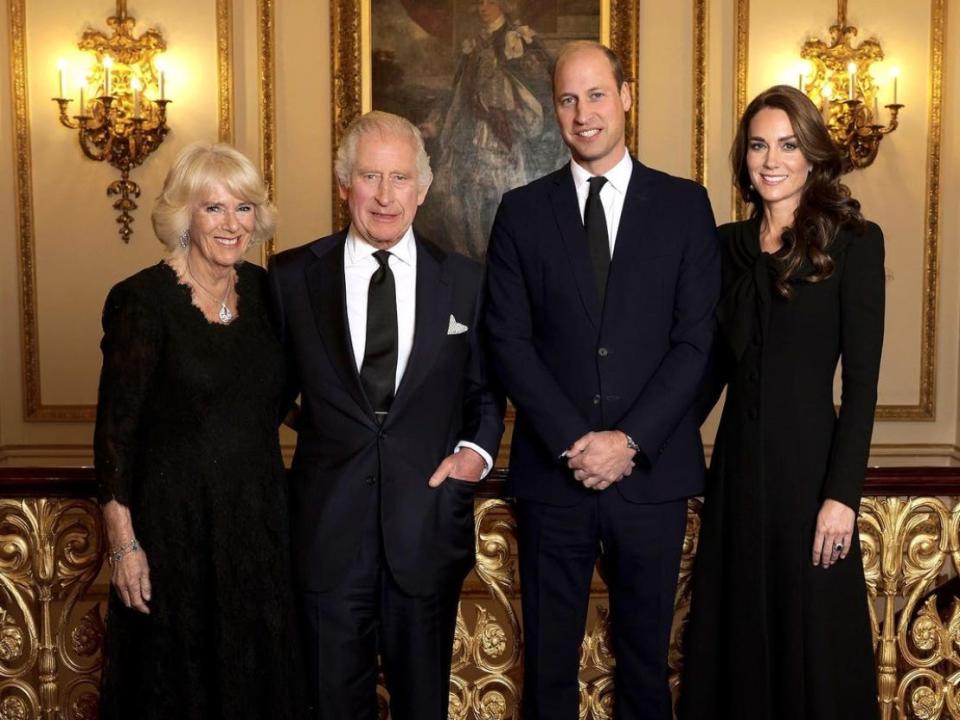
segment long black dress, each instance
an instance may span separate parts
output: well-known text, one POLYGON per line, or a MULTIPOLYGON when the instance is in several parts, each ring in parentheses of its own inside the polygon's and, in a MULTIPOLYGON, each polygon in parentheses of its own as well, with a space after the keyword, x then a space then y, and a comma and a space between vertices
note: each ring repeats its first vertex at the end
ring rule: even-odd
POLYGON ((111 592, 101 702, 101 718, 116 720, 284 719, 293 717, 297 682, 291 621, 286 491, 277 431, 284 363, 265 308, 265 272, 248 263, 238 267, 238 318, 229 325, 211 324, 191 302, 191 290, 162 262, 119 283, 109 292, 104 311, 103 361, 95 436, 95 462, 102 503, 114 499, 130 508, 134 529, 149 562, 152 591, 149 616, 127 608, 111 592))
POLYGON ((828 250, 836 264, 832 277, 819 283, 795 282, 795 298, 783 301, 773 286, 778 259, 760 251, 758 219, 722 226, 724 290, 719 310, 721 344, 719 366, 726 371, 727 395, 711 465, 693 582, 693 598, 684 647, 685 659, 678 718, 749 718, 753 720, 857 720, 878 717, 875 671, 859 539, 855 532, 849 556, 827 569, 811 565, 815 520, 823 500, 830 497, 858 510, 870 443, 883 334, 884 299, 883 236, 872 222, 861 236, 844 229, 828 250), (835 413, 832 390, 837 361, 842 354, 842 399, 839 416, 835 413))

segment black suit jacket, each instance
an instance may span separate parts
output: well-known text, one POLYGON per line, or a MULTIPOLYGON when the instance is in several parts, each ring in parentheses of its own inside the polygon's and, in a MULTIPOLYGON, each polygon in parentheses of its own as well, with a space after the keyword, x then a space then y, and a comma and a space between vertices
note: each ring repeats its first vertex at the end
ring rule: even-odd
POLYGON ((475 484, 449 479, 436 489, 427 486, 430 475, 461 439, 474 442, 496 457, 502 431, 502 403, 489 391, 480 345, 478 319, 482 297, 482 268, 472 261, 417 238, 415 335, 411 354, 388 416, 380 427, 365 396, 352 351, 346 309, 343 255, 345 231, 276 255, 271 262, 269 276, 277 322, 290 366, 291 398, 299 391, 302 405, 292 471, 291 510, 295 573, 299 584, 306 590, 322 591, 338 585, 352 559, 362 518, 380 493, 381 523, 387 563, 400 587, 413 594, 437 593, 439 584, 462 581, 474 558, 472 502, 475 484), (469 329, 459 334, 449 334, 451 316, 469 329))
POLYGON ((572 174, 568 166, 505 195, 497 212, 488 253, 488 306, 486 317, 494 368, 518 411, 511 448, 510 483, 515 496, 558 505, 572 505, 589 492, 574 480, 560 453, 590 430, 622 429, 640 445, 645 459, 614 490, 633 502, 660 502, 695 495, 703 490, 705 468, 695 401, 708 367, 715 326, 714 313, 720 286, 719 246, 712 211, 705 190, 699 185, 648 168, 635 161, 619 224, 604 303, 599 300, 572 174))

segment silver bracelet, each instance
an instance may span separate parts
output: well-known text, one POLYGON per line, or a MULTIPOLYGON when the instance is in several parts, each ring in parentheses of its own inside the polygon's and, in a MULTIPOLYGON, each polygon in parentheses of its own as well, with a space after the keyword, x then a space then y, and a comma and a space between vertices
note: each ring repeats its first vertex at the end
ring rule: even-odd
POLYGON ((140 546, 136 538, 134 538, 129 542, 110 549, 107 554, 108 562, 112 565, 114 565, 122 559, 126 555, 141 550, 140 546))

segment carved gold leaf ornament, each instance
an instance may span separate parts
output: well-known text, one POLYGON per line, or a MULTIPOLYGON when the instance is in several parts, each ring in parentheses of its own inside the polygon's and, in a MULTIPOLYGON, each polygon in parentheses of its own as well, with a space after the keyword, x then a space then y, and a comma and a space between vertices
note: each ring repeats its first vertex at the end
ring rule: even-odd
POLYGON ((0 675, 11 679, 0 684, 0 718, 60 718, 59 709, 70 705, 61 701, 61 695, 70 685, 61 682, 64 668, 82 679, 88 677, 87 693, 97 697, 96 673, 100 665, 100 641, 95 638, 98 625, 88 616, 87 625, 76 637, 83 637, 88 656, 83 662, 77 661, 69 638, 74 636, 72 612, 79 598, 89 589, 102 564, 102 532, 97 504, 81 499, 26 498, 0 500, 0 675))
MULTIPOLYGON (((85 500, 30 498, 0 500, 0 719, 92 720, 96 717, 103 628, 99 608, 85 596, 100 567, 103 537, 96 504, 85 500)), ((947 609, 931 594, 943 572, 957 573, 960 498, 891 496, 864 498, 859 517, 862 551, 876 645, 881 715, 884 719, 960 720, 960 600, 954 598, 947 609)), ((520 720, 521 646, 515 556, 515 521, 510 504, 496 498, 479 500, 475 508, 478 593, 467 586, 458 616, 449 700, 450 720, 520 720)), ((580 719, 612 720, 615 664, 609 640, 609 616, 603 595, 595 593, 591 621, 581 648, 580 719)), ((673 687, 682 663, 681 631, 689 598, 689 576, 696 548, 701 503, 691 500, 676 600, 670 657, 673 687)), ((381 681, 378 691, 381 719, 388 718, 387 695, 381 681)))

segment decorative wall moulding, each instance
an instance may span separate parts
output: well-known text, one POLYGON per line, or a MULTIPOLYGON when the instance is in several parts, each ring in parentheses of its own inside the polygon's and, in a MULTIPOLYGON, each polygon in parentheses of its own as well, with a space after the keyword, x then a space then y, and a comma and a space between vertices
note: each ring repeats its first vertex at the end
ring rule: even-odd
MULTIPOLYGON (((9 23, 11 72, 12 76, 15 183, 20 309, 23 413, 26 422, 92 422, 95 418, 95 406, 79 404, 48 404, 43 402, 41 388, 39 325, 37 314, 37 276, 31 150, 31 135, 27 80, 28 76, 26 44, 28 36, 26 0, 7 0, 9 23)), ((218 134, 221 141, 232 141, 233 123, 232 52, 233 48, 231 0, 215 0, 216 16, 218 134)), ((272 44, 268 49, 272 55, 272 44)))
MULTIPOLYGON (((943 96, 943 59, 945 38, 946 0, 930 0, 929 104, 927 121, 926 184, 924 215, 923 273, 921 311, 920 370, 918 398, 916 404, 882 404, 877 407, 876 419, 882 421, 932 421, 936 419, 936 327, 939 274, 940 165, 941 161, 941 137, 943 96)), ((747 95, 750 0, 735 0, 735 25, 733 109, 735 126, 746 107, 747 95)), ((746 215, 746 207, 734 188, 733 205, 735 217, 742 220, 746 215)), ((838 8, 847 4, 842 0, 838 0, 838 8)))

